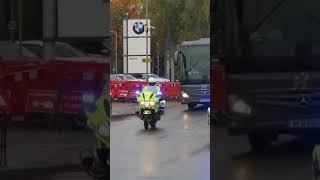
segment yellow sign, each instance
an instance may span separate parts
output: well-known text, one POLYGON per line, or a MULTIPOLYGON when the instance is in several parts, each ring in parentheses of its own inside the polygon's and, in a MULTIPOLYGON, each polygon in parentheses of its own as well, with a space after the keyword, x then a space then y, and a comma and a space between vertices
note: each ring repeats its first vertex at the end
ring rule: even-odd
POLYGON ((149 58, 144 58, 142 59, 143 63, 151 63, 152 59, 151 61, 151 58, 147 57, 149 58))

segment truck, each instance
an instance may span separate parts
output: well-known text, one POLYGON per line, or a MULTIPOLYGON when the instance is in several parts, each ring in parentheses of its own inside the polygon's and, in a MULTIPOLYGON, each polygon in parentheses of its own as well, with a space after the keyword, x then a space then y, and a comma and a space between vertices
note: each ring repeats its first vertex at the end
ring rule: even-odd
POLYGON ((192 109, 199 104, 203 104, 208 105, 210 104, 210 38, 204 38, 193 41, 184 41, 180 46, 176 53, 175 64, 178 68, 178 80, 181 85, 181 104, 187 104, 189 109, 192 109))
POLYGON ((247 135, 252 149, 263 149, 278 139, 279 135, 287 134, 310 137, 319 131, 320 125, 320 119, 318 111, 320 107, 319 98, 320 62, 319 64, 320 50, 319 42, 320 38, 318 31, 320 27, 318 21, 320 14, 316 7, 320 5, 319 1, 312 0, 307 2, 303 2, 296 0, 289 1, 275 0, 253 0, 249 1, 229 0, 215 0, 213 4, 213 16, 211 20, 213 24, 213 39, 216 45, 212 49, 213 59, 217 59, 226 68, 226 96, 227 106, 224 118, 228 125, 229 133, 233 135, 247 135))

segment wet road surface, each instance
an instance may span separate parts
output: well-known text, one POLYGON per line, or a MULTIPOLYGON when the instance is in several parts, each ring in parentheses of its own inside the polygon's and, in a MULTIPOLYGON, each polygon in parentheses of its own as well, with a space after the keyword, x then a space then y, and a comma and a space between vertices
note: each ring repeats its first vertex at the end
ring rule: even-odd
POLYGON ((309 142, 305 142, 305 139, 295 137, 287 135, 288 136, 280 136, 279 140, 270 147, 262 152, 258 152, 252 151, 249 144, 246 136, 229 136, 225 127, 220 126, 214 128, 212 145, 213 143, 213 163, 210 165, 213 166, 213 180, 282 180, 286 179, 295 180, 313 180, 311 162, 312 164, 311 156, 313 145, 309 142))
POLYGON ((119 121, 115 121, 111 123, 111 179, 124 180, 130 179, 131 180, 158 179, 163 180, 174 180, 178 179, 191 180, 210 180, 210 146, 209 127, 207 123, 205 108, 201 108, 191 111, 187 111, 187 107, 183 105, 177 104, 176 106, 166 110, 166 113, 158 123, 156 130, 144 130, 143 122, 136 117, 127 117, 119 121))

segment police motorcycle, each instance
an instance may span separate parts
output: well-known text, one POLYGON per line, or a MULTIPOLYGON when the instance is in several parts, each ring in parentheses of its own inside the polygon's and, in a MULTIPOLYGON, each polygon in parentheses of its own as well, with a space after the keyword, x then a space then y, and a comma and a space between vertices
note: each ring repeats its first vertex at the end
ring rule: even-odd
MULTIPOLYGON (((95 180, 104 180, 109 178, 109 164, 110 158, 109 153, 109 149, 102 152, 101 149, 96 148, 88 150, 85 150, 81 152, 80 157, 87 173, 87 174, 95 180)), ((109 127, 103 126, 102 126, 98 128, 93 127, 87 120, 87 126, 88 126, 90 130, 92 130, 95 135, 96 145, 100 143, 105 143, 107 142, 103 142, 108 138, 109 138, 109 127)), ((84 107, 85 112, 94 112, 97 107, 96 100, 94 94, 83 94, 82 99, 84 107)), ((103 103, 107 113, 108 113, 110 104, 106 101, 103 103)))
POLYGON ((155 130, 156 126, 157 122, 161 119, 161 115, 165 115, 164 114, 165 105, 166 101, 162 99, 162 95, 161 91, 157 91, 154 87, 146 87, 142 92, 138 91, 136 91, 137 99, 137 101, 139 105, 139 109, 136 113, 136 114, 144 123, 144 127, 147 131, 149 128, 149 126, 155 130))

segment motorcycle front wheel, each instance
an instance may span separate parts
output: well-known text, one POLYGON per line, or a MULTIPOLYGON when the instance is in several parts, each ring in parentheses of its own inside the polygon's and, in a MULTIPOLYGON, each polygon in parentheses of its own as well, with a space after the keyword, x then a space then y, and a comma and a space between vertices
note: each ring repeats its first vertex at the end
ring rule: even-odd
POLYGON ((146 120, 144 120, 144 126, 145 130, 148 130, 149 128, 149 122, 146 120))

